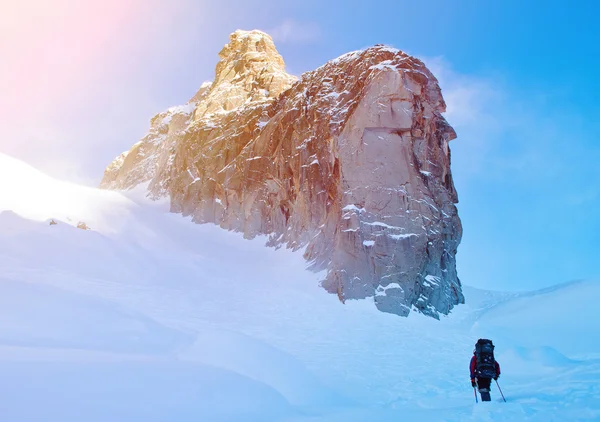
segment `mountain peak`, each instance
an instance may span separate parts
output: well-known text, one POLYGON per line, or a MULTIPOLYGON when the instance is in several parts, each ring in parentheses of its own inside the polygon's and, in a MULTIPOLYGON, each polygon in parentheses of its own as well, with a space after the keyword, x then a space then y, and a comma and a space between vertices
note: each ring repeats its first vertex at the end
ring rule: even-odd
POLYGON ((205 117, 209 117, 215 113, 229 112, 245 104, 267 101, 277 97, 295 82, 297 78, 285 72, 285 63, 276 48, 271 37, 262 31, 256 30, 248 31, 238 30, 230 34, 229 41, 219 53, 220 60, 215 68, 215 78, 210 86, 203 85, 191 101, 203 103, 195 113, 195 120, 199 120, 205 117))
POLYGON ((406 316, 412 309, 436 317, 464 301, 456 271, 455 256, 462 230, 456 207, 457 198, 451 175, 449 141, 456 136, 442 115, 445 105, 436 79, 421 61, 391 47, 377 46, 346 54, 302 75, 300 81, 285 72, 284 63, 270 36, 260 31, 235 31, 220 53, 213 83, 204 85, 187 106, 172 108, 154 118, 149 134, 124 157, 108 168, 101 186, 121 189, 147 182, 152 197, 169 196, 172 211, 194 216, 192 221, 218 223, 222 228, 244 232, 245 236, 269 235, 269 245, 302 249, 313 270, 328 270, 320 285, 343 300, 371 297, 380 310, 406 316))
POLYGON ((241 60, 244 64, 260 63, 263 64, 267 62, 279 68, 283 72, 285 65, 283 59, 276 48, 272 38, 267 34, 258 30, 246 31, 242 30, 238 30, 229 35, 230 42, 226 44, 219 54, 221 60, 220 64, 226 65, 231 62, 237 62, 241 60))

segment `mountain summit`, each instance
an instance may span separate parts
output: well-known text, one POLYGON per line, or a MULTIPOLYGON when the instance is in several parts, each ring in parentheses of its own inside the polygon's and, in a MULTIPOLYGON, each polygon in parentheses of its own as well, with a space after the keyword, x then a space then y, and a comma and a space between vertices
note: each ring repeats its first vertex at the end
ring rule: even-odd
POLYGON ((464 300, 454 258, 463 232, 455 204, 458 200, 451 175, 449 141, 457 137, 442 115, 446 108, 436 79, 421 61, 393 48, 377 46, 347 54, 297 78, 285 73, 284 63, 268 34, 258 31, 235 31, 219 55, 214 82, 204 84, 186 105, 172 108, 153 117, 148 135, 108 166, 100 187, 111 189, 128 189, 147 182, 150 197, 170 197, 172 211, 191 216, 196 223, 215 223, 226 229, 240 231, 250 238, 262 234, 269 235, 269 245, 302 249, 313 270, 327 270, 322 286, 343 300, 372 297, 379 310, 405 316, 413 309, 436 318, 464 300))
POLYGON ((264 101, 278 97, 284 91, 290 87, 297 78, 286 73, 283 59, 276 49, 272 39, 269 35, 257 30, 251 31, 244 31, 238 30, 230 35, 230 43, 225 46, 219 54, 220 60, 216 67, 214 82, 203 86, 191 101, 200 104, 195 113, 195 119, 199 120, 214 113, 234 110, 246 104, 264 101))

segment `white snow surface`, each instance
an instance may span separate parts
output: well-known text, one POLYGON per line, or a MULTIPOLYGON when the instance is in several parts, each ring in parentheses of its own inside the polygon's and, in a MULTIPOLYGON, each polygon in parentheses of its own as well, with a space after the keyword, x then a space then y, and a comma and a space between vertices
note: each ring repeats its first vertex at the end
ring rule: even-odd
POLYGON ((375 421, 567 421, 600 420, 600 312, 597 306, 600 283, 591 281, 574 282, 537 292, 505 293, 465 288, 466 303, 439 321, 412 312, 408 319, 376 311, 371 299, 341 303, 317 285, 322 275, 308 272, 301 252, 264 247, 265 237, 250 241, 212 225, 196 225, 181 216, 168 213, 168 204, 144 200, 143 189, 125 194, 85 188, 51 179, 24 164, 0 153, 0 421, 112 421, 315 421, 342 422, 375 421), (503 403, 494 383, 491 403, 475 403, 467 366, 478 337, 493 338, 502 371, 500 384, 508 402, 503 403), (77 221, 84 221, 91 230, 76 229, 77 221))

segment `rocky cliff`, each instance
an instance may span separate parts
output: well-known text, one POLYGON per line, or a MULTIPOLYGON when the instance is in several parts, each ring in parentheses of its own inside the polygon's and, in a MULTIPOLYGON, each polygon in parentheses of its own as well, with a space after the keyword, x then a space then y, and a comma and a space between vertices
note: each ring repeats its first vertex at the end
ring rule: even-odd
POLYGON ((269 36, 259 31, 236 31, 220 54, 214 82, 204 84, 188 104, 165 111, 152 118, 150 132, 128 152, 121 155, 107 168, 101 186, 110 189, 127 189, 147 181, 150 196, 170 196, 172 211, 192 216, 196 223, 214 222, 224 228, 243 232, 248 237, 267 233, 270 245, 302 249, 313 270, 327 270, 322 286, 343 300, 373 297, 376 306, 383 311, 406 316, 412 309, 436 317, 464 300, 454 261, 462 230, 455 205, 457 198, 451 175, 449 141, 457 137, 442 115, 446 108, 436 79, 422 62, 398 50, 379 45, 342 56, 313 71, 303 74, 299 80, 285 73, 283 61, 269 36))

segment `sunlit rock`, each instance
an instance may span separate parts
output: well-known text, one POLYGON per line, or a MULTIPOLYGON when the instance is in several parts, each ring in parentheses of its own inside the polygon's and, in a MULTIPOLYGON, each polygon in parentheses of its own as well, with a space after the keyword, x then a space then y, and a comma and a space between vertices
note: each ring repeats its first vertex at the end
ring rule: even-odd
POLYGON ((269 245, 302 249, 313 270, 326 270, 323 287, 343 300, 372 298, 380 310, 406 316, 413 309, 435 317, 464 301, 454 261, 462 230, 455 205, 457 198, 451 175, 449 141, 457 137, 442 115, 446 108, 436 79, 421 61, 393 48, 377 46, 344 55, 297 79, 284 71, 284 63, 269 36, 259 31, 235 31, 221 53, 214 82, 204 83, 188 104, 165 111, 152 118, 150 132, 129 151, 118 157, 107 169, 101 187, 126 190, 146 181, 151 197, 170 196, 172 211, 192 216, 196 223, 214 222, 224 228, 243 232, 249 239, 259 234, 269 234, 269 245))

